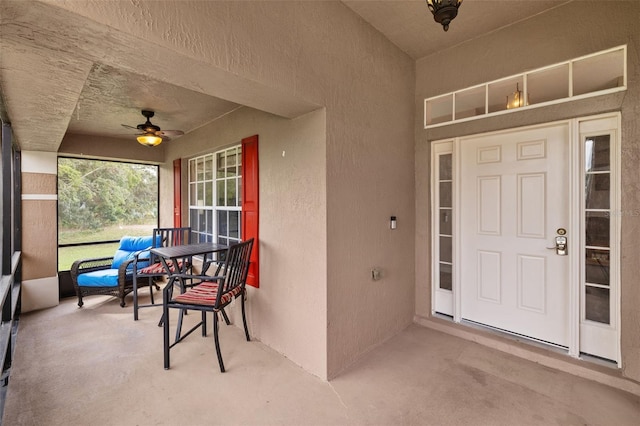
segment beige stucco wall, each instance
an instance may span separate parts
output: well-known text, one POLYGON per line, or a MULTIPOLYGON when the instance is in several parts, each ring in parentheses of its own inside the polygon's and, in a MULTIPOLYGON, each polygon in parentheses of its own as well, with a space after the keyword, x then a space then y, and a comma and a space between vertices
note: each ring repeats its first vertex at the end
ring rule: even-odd
MULTIPOLYGON (((325 112, 320 110, 294 120, 286 119, 245 107, 167 145, 168 160, 160 171, 161 199, 173 199, 172 163, 175 158, 183 158, 183 200, 187 199, 187 159, 238 144, 243 138, 257 134, 259 138, 260 218, 260 289, 249 287, 248 304, 249 329, 252 335, 318 376, 324 376, 326 368, 326 267, 326 213, 325 112)), ((171 203, 162 203, 160 214, 162 225, 172 226, 171 203)), ((184 210, 183 217, 188 218, 188 211, 184 210)))
POLYGON ((26 151, 21 154, 21 188, 22 212, 21 223, 25 224, 22 228, 21 250, 22 254, 22 311, 25 312, 55 306, 59 303, 58 290, 57 261, 57 245, 50 243, 57 240, 57 199, 56 188, 57 158, 55 153, 34 152, 26 151))
POLYGON ((165 155, 165 145, 160 145, 151 149, 136 142, 134 138, 128 139, 121 139, 73 134, 66 134, 59 148, 58 152, 61 156, 68 155, 83 158, 95 158, 132 161, 146 163, 160 163, 164 161, 165 155))
MULTIPOLYGON (((299 179, 288 183, 276 165, 292 164, 275 149, 261 164, 261 201, 263 209, 276 200, 279 208, 295 206, 288 224, 274 213, 261 215, 261 233, 267 232, 262 265, 273 265, 263 280, 291 280, 309 291, 295 296, 286 295, 287 283, 275 294, 255 297, 253 313, 262 315, 261 321, 254 321, 261 339, 322 378, 331 378, 362 354, 411 323, 414 303, 413 234, 414 230, 413 127, 414 62, 340 2, 192 2, 185 8, 186 2, 117 2, 92 1, 51 3, 102 24, 82 34, 88 44, 107 38, 114 44, 109 54, 99 59, 166 82, 213 95, 271 113, 296 120, 318 120, 317 113, 306 114, 324 106, 326 123, 321 134, 309 123, 287 136, 296 123, 274 133, 273 139, 297 149, 301 135, 318 143, 316 137, 323 137, 322 147, 301 153, 300 171, 321 167, 327 194, 314 195, 317 183, 299 179), (304 247, 309 265, 294 267, 285 255, 304 247), (382 280, 373 282, 370 276, 373 266, 382 269, 382 280), (398 230, 389 231, 389 216, 398 216, 398 230), (299 225, 300 217, 313 220, 310 227, 299 225), (325 211, 308 216, 310 207, 317 206, 325 211), (262 227, 268 221, 272 222, 273 229, 262 227), (327 230, 323 236, 315 235, 322 229, 327 230), (262 179, 268 169, 274 173, 262 179), (320 306, 327 311, 316 315, 320 306)), ((249 122, 244 124, 248 134, 257 133, 249 122)))
POLYGON ((429 171, 430 141, 466 135, 612 111, 622 111, 622 215, 621 266, 621 341, 623 374, 630 379, 640 380, 640 290, 636 280, 640 273, 637 243, 640 238, 640 218, 633 214, 623 213, 640 211, 640 182, 637 170, 637 162, 640 157, 640 128, 637 123, 640 112, 640 3, 633 1, 611 2, 573 2, 512 26, 419 60, 416 67, 416 212, 417 221, 416 238, 416 313, 421 316, 430 316, 430 266, 420 259, 430 259, 429 204, 429 171), (628 90, 622 93, 525 111, 427 130, 423 129, 423 103, 425 98, 445 93, 563 61, 624 44, 628 44, 628 90))

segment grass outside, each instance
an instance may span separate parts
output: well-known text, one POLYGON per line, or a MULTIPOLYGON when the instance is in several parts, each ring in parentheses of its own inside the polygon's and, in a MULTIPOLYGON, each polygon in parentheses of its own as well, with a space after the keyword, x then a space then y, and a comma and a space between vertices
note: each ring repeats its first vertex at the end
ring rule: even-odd
POLYGON ((86 259, 106 257, 112 257, 120 244, 116 243, 112 243, 110 244, 93 245, 87 246, 65 247, 58 248, 58 270, 63 271, 70 270, 74 261, 81 259, 86 259))
MULTIPOLYGON (((116 226, 101 229, 89 230, 59 230, 59 244, 69 244, 85 242, 94 242, 118 240, 123 236, 151 236, 156 224, 144 224, 146 225, 116 226)), ((58 252, 58 271, 64 271, 69 270, 75 260, 82 259, 87 259, 113 256, 120 243, 109 243, 83 246, 59 247, 58 252)))

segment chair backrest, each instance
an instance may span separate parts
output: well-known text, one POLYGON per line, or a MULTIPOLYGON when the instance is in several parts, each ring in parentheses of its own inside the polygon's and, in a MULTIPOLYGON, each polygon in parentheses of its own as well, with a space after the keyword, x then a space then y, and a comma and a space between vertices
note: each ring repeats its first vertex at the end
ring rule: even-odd
POLYGON ((252 237, 249 240, 230 246, 226 253, 224 263, 221 269, 222 270, 224 279, 220 283, 221 287, 217 294, 216 306, 219 306, 221 297, 226 293, 234 290, 239 287, 244 287, 246 283, 250 262, 251 253, 254 241, 252 237))
MULTIPOLYGON (((191 244, 192 240, 191 227, 182 227, 180 228, 155 228, 153 231, 153 236, 154 248, 163 247, 170 247, 180 245, 191 244)), ((152 254, 151 264, 160 260, 155 259, 155 255, 152 254)))

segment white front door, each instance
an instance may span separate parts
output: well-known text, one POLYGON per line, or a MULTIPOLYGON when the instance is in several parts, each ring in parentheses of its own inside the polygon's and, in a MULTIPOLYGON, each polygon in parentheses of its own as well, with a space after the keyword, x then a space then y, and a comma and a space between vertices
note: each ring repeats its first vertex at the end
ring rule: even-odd
POLYGON ((569 286, 570 256, 559 253, 554 248, 556 237, 568 237, 568 255, 579 248, 570 246, 575 237, 570 234, 570 210, 569 123, 564 123, 512 132, 462 138, 459 145, 460 191, 460 252, 461 318, 565 347, 569 346, 569 286))

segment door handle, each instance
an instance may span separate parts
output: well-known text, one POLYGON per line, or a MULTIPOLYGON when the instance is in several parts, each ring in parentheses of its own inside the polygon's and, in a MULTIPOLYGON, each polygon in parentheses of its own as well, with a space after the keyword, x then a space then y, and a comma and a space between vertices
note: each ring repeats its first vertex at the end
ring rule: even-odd
POLYGON ((558 255, 565 256, 567 255, 567 238, 564 236, 556 236, 555 239, 555 246, 553 247, 547 247, 547 249, 556 250, 556 254, 558 255))

